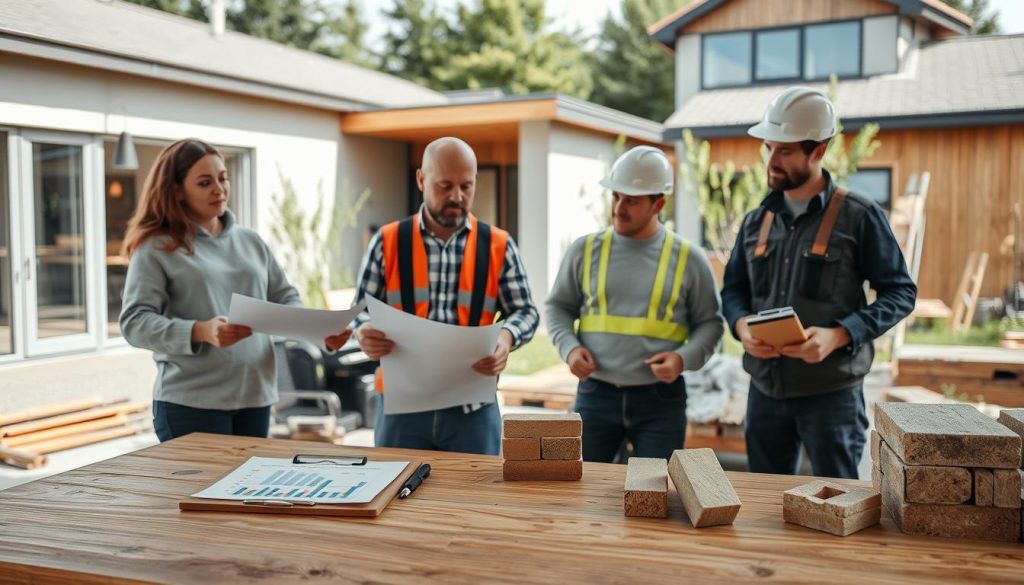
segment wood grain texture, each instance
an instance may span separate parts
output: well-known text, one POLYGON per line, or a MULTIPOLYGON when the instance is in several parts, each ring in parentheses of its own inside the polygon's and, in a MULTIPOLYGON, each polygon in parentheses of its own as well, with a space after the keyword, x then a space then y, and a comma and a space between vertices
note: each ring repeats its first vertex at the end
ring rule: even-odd
MULTIPOLYGON (((597 585, 645 582, 676 583, 683 576, 692 583, 730 584, 760 581, 807 585, 825 582, 870 585, 945 583, 1007 584, 1019 580, 1024 562, 1024 549, 1018 544, 904 536, 889 518, 849 538, 839 539, 782 522, 782 492, 814 478, 740 473, 726 473, 745 503, 732 526, 696 529, 683 519, 680 500, 671 498, 669 520, 624 518, 621 505, 626 466, 588 463, 581 482, 502 482, 500 458, 464 454, 343 447, 297 442, 196 434, 3 491, 0 500, 0 573, 7 581, 86 585, 129 582, 298 584, 359 583, 515 584, 536 583, 597 585), (394 460, 425 459, 432 465, 431 477, 408 499, 395 501, 377 518, 329 518, 178 511, 177 501, 203 488, 252 456, 288 457, 315 447, 318 451, 394 460)), ((841 485, 866 486, 868 482, 838 481, 841 485)))
POLYGON ((628 517, 644 517, 665 518, 668 514, 668 478, 667 463, 664 459, 652 458, 631 457, 628 461, 624 490, 624 514, 628 517))
POLYGON ((543 437, 541 440, 541 458, 547 460, 577 460, 582 459, 582 441, 581 437, 543 437))
MULTIPOLYGON (((1008 428, 1022 438, 1024 442, 1024 409, 1003 409, 1000 412, 997 422, 1008 428)), ((1024 453, 1022 453, 1022 462, 1020 467, 1024 469, 1024 453)))
POLYGON ((992 471, 993 475, 993 505, 997 507, 1010 508, 1018 508, 1020 505, 1019 496, 1021 489, 1021 483, 1020 470, 1006 470, 998 469, 992 471))
POLYGON ((540 439, 536 438, 502 438, 502 457, 506 460, 515 460, 519 461, 532 460, 539 460, 541 457, 541 446, 540 439))
POLYGON ((34 469, 45 466, 47 462, 47 456, 17 448, 0 446, 0 462, 26 469, 34 469))
POLYGON ((971 405, 957 404, 878 403, 875 408, 875 426, 885 442, 906 465, 928 465, 962 467, 1007 468, 1019 468, 1021 454, 1021 437, 984 415, 971 405))
POLYGON ((977 468, 972 470, 974 481, 974 501, 975 505, 985 507, 994 505, 994 479, 992 470, 987 469, 977 468))
POLYGON ((856 18, 867 16, 896 13, 897 9, 892 3, 878 0, 732 0, 683 28, 681 33, 712 32, 758 28, 766 28, 792 24, 856 18))
POLYGON ((713 451, 709 449, 684 449, 675 451, 669 461, 668 467, 670 476, 691 522, 695 528, 728 524, 734 521, 741 507, 740 499, 725 474, 713 451))
POLYGON ((578 413, 566 413, 564 414, 507 414, 503 416, 503 437, 509 438, 575 437, 582 437, 582 419, 578 413))
POLYGON ((9 425, 0 430, 0 436, 6 437, 15 436, 42 430, 120 414, 131 414, 146 411, 149 407, 149 403, 124 403, 108 405, 50 417, 9 425))
POLYGON ((886 443, 882 442, 880 448, 880 454, 877 462, 882 473, 890 476, 894 486, 901 490, 901 497, 908 502, 931 504, 957 504, 969 502, 974 491, 974 480, 970 468, 929 466, 907 466, 892 450, 886 443))
POLYGON ((99 406, 103 403, 99 396, 90 398, 56 405, 50 405, 17 412, 0 416, 0 427, 36 419, 49 417, 87 409, 99 406))
POLYGON ((510 461, 506 460, 503 464, 503 480, 508 481, 575 481, 580 480, 583 474, 583 460, 549 460, 527 461, 510 461))

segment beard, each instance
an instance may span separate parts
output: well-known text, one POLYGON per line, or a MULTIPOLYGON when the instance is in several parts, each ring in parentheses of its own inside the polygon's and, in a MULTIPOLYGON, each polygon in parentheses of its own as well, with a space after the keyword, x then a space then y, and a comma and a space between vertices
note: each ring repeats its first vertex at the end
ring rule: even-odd
POLYGON ((429 207, 426 208, 432 219, 440 225, 446 228, 455 228, 460 227, 465 223, 467 216, 466 208, 462 205, 457 203, 446 203, 441 208, 436 210, 429 207), (454 209, 460 210, 461 214, 454 216, 448 216, 444 212, 454 209))
POLYGON ((811 173, 809 169, 801 171, 794 171, 788 172, 778 167, 770 169, 783 175, 780 177, 773 177, 769 174, 767 178, 767 182, 769 187, 774 190, 788 191, 798 188, 807 182, 810 178, 811 173))

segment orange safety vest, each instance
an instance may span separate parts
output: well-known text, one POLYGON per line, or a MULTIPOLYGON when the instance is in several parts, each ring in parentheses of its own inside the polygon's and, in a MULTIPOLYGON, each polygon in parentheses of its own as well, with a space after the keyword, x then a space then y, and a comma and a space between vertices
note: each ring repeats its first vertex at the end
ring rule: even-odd
MULTIPOLYGON (((480 326, 492 324, 498 307, 499 293, 499 280, 503 270, 509 235, 506 231, 477 220, 474 215, 469 214, 470 229, 464 248, 457 295, 458 326, 480 326)), ((427 319, 429 312, 429 268, 426 248, 419 227, 419 216, 415 215, 386 225, 381 230, 386 296, 386 301, 390 306, 427 319)), ((382 372, 378 367, 375 387, 378 392, 383 392, 382 372)))

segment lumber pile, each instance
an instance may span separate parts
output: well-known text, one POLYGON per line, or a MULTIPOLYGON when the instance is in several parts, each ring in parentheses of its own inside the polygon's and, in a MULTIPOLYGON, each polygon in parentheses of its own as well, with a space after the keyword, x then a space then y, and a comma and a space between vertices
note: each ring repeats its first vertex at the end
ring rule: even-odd
POLYGON ((582 450, 582 419, 578 413, 563 414, 509 414, 503 416, 503 437, 502 441, 503 477, 505 481, 568 480, 581 480, 583 471, 582 450))
POLYGON ((881 492, 882 501, 903 533, 947 537, 1015 541, 1021 538, 1021 467, 1022 440, 1019 435, 984 415, 969 404, 952 404, 878 403, 875 410, 875 429, 871 437, 873 485, 881 492))
POLYGON ((31 469, 45 465, 47 454, 147 431, 151 427, 147 413, 149 407, 148 403, 132 403, 127 400, 105 402, 98 397, 73 402, 43 407, 10 414, 0 415, 0 460, 10 465, 31 469))

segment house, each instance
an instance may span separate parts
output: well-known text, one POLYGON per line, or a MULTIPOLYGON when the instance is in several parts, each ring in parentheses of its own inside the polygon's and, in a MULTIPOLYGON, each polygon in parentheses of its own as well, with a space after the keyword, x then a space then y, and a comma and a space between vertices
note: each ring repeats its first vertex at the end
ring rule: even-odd
MULTIPOLYGON (((967 36, 972 20, 937 0, 696 0, 649 28, 652 39, 674 52, 676 63, 676 110, 666 122, 666 139, 678 142, 684 128, 710 141, 713 161, 733 160, 740 164, 758 160, 760 143, 746 135, 746 128, 758 121, 771 98, 783 88, 797 83, 827 89, 830 74, 840 77, 836 106, 846 130, 856 131, 871 121, 880 124, 880 148, 851 180, 851 186, 875 198, 884 208, 901 195, 910 175, 927 171, 932 176, 926 210, 927 226, 919 278, 920 296, 951 302, 970 252, 988 252, 991 258, 981 294, 998 297, 1013 279, 1013 257, 999 251, 1005 237, 1013 231, 1012 205, 1024 203, 1024 89, 1024 35, 967 36)), ((700 233, 694 201, 683 196, 683 224, 691 235, 700 233)))
POLYGON ((243 224, 259 230, 269 242, 276 213, 274 199, 290 180, 304 207, 311 211, 320 203, 347 205, 365 188, 372 193, 355 229, 344 236, 348 272, 355 274, 370 230, 417 209, 413 172, 426 142, 448 133, 462 137, 477 149, 481 166, 476 209, 482 217, 517 234, 536 298, 541 303, 567 244, 600 223, 602 192, 596 183, 615 157, 619 135, 634 143, 662 145, 663 125, 561 95, 509 96, 485 92, 439 93, 398 78, 314 54, 115 0, 6 0, 0 4, 0 372, 0 412, 77 397, 85 390, 110 398, 130 393, 147 398, 155 371, 148 353, 127 347, 117 325, 127 261, 118 254, 126 223, 137 201, 147 170, 164 145, 192 135, 218 146, 225 155, 232 185, 231 206, 243 224), (133 134, 139 161, 138 169, 115 169, 113 155, 119 134, 133 134))

